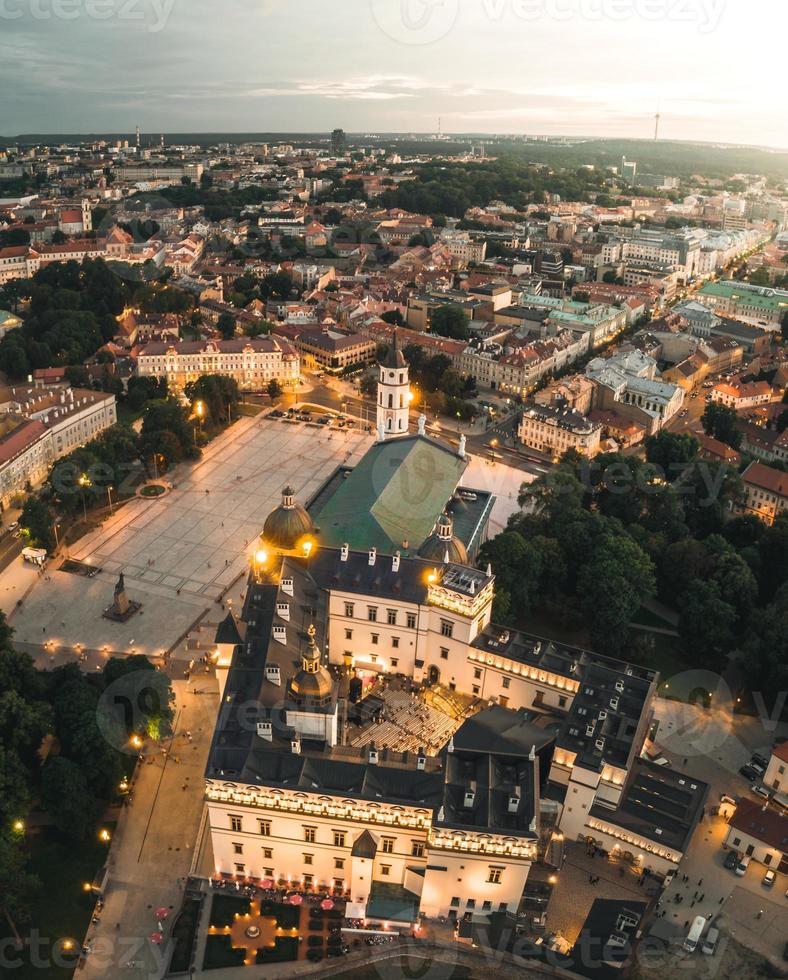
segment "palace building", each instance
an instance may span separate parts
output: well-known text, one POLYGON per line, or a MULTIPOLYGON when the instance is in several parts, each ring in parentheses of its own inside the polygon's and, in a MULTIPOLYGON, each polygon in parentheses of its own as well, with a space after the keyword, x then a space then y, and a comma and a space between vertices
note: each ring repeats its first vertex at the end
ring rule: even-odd
POLYGON ((215 655, 222 699, 206 771, 206 821, 216 874, 338 894, 364 909, 364 919, 409 927, 422 915, 468 917, 475 911, 517 911, 534 861, 552 859, 564 836, 588 840, 657 875, 676 869, 706 801, 706 785, 654 765, 644 757, 658 678, 652 671, 496 626, 491 622, 495 576, 473 563, 486 534, 493 498, 461 485, 467 462, 463 443, 457 451, 425 436, 423 420, 411 435, 407 410, 400 416, 399 387, 407 385, 407 367, 395 341, 381 368, 382 400, 378 407, 378 441, 353 470, 341 469, 304 505, 285 487, 281 505, 267 518, 252 565, 242 612, 228 615, 217 631, 215 655), (389 406, 388 371, 396 373, 389 406))

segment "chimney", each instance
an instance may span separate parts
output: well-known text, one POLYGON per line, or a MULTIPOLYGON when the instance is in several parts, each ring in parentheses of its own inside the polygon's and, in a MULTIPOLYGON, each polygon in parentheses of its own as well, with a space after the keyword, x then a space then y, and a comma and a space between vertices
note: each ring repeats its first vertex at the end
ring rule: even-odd
POLYGON ((378 765, 378 752, 375 746, 374 742, 370 742, 368 749, 368 761, 370 765, 378 765))
POLYGON ((528 759, 529 757, 529 761, 535 761, 536 756, 535 753, 535 745, 532 745, 529 754, 528 759))
POLYGON ((473 808, 475 804, 476 788, 477 787, 476 780, 471 780, 466 789, 464 796, 464 807, 468 809, 473 808))
POLYGON ((372 547, 368 553, 368 562, 369 566, 374 566, 376 562, 376 548, 372 547))
POLYGON ((301 743, 300 734, 296 733, 291 741, 291 751, 293 754, 300 755, 301 751, 301 743))
POLYGON ((426 767, 426 755, 422 746, 418 751, 417 760, 417 769, 420 771, 424 771, 426 767))
POLYGON ((398 572, 400 567, 400 551, 396 551, 392 559, 392 572, 398 572))
POLYGON ((272 731, 272 724, 270 720, 257 722, 257 734, 260 738, 269 742, 272 742, 273 738, 272 731))
POLYGON ((347 563, 349 555, 349 545, 346 543, 341 546, 340 553, 340 560, 347 563))
POLYGON ((515 815, 518 811, 520 803, 521 793, 519 785, 514 787, 509 796, 508 812, 515 815))

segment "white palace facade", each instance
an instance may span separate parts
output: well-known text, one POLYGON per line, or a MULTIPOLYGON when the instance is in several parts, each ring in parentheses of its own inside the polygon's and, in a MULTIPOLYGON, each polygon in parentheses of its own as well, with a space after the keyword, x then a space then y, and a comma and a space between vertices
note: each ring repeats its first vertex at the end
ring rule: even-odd
POLYGON ((706 800, 707 786, 645 759, 657 680, 655 672, 496 626, 490 621, 495 584, 491 570, 475 567, 474 556, 485 536, 491 498, 461 486, 465 449, 447 449, 422 433, 389 436, 387 398, 380 407, 378 442, 353 471, 343 471, 302 507, 289 487, 263 529, 241 617, 227 616, 215 637, 221 704, 206 772, 206 807, 215 874, 333 892, 364 908, 366 919, 410 927, 421 915, 464 917, 475 911, 518 910, 532 863, 545 858, 563 836, 591 841, 660 876, 677 868, 706 800), (405 690, 438 689, 468 707, 448 735, 426 730, 419 746, 388 738, 373 696, 380 677, 405 690), (424 505, 392 506, 409 492, 424 505), (421 494, 412 488, 420 473, 427 484, 421 494))

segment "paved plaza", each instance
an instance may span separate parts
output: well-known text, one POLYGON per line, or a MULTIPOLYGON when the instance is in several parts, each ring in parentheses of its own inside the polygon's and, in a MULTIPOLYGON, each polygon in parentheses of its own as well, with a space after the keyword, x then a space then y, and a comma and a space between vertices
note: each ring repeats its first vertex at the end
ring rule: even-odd
MULTIPOLYGON (((259 418, 241 420, 209 446, 199 464, 183 464, 169 475, 174 489, 159 499, 135 499, 70 549, 70 557, 102 569, 93 579, 60 571, 51 563, 48 578, 39 576, 19 559, 0 576, 0 594, 16 631, 16 642, 51 666, 72 658, 78 644, 86 653, 86 666, 94 667, 112 653, 142 653, 157 657, 170 649, 177 658, 191 658, 184 639, 202 619, 216 620, 221 612, 217 602, 239 602, 256 540, 270 511, 280 503, 282 486, 291 482, 300 501, 307 501, 340 464, 355 465, 372 443, 371 435, 355 430, 332 429, 259 418), (123 572, 129 597, 142 604, 142 611, 122 625, 101 617, 111 603, 118 574, 123 572)), ((466 486, 490 490, 498 496, 491 520, 490 535, 500 531, 517 505, 517 493, 527 473, 472 457, 463 482, 466 486)))

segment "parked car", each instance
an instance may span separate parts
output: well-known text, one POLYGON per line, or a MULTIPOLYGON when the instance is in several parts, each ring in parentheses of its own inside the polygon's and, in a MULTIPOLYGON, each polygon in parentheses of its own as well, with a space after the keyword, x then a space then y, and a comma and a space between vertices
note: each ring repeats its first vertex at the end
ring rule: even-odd
POLYGON ((749 855, 744 855, 738 863, 735 869, 735 874, 738 876, 744 876, 746 873, 751 859, 749 855))
POLYGON ((760 774, 750 765, 748 764, 741 767, 739 771, 740 775, 752 782, 756 780, 760 774))
POLYGON ((729 870, 734 870, 739 862, 739 854, 735 851, 729 851, 725 858, 724 863, 724 867, 729 870))
POLYGON ((769 888, 773 886, 775 882, 776 878, 776 872, 772 869, 768 869, 764 875, 762 882, 762 886, 769 888))
POLYGON ((699 941, 702 933, 706 925, 706 920, 704 916, 697 916, 693 921, 688 934, 683 942, 683 949, 688 952, 694 952, 697 947, 699 941))
POLYGON ((719 929, 713 926, 709 929, 701 947, 701 952, 706 955, 714 955, 719 939, 719 929))
POLYGON ((751 791, 756 794, 768 800, 771 795, 768 789, 760 783, 754 783, 751 787, 751 791))
POLYGON ((756 764, 762 766, 765 771, 768 766, 769 762, 767 758, 762 755, 758 753, 753 753, 751 759, 751 764, 756 765, 756 764))
POLYGON ((758 762, 753 759, 748 765, 752 769, 760 776, 764 775, 766 770, 766 766, 762 765, 758 762))
POLYGON ((731 796, 726 794, 720 794, 720 803, 735 806, 737 805, 737 800, 731 796))

